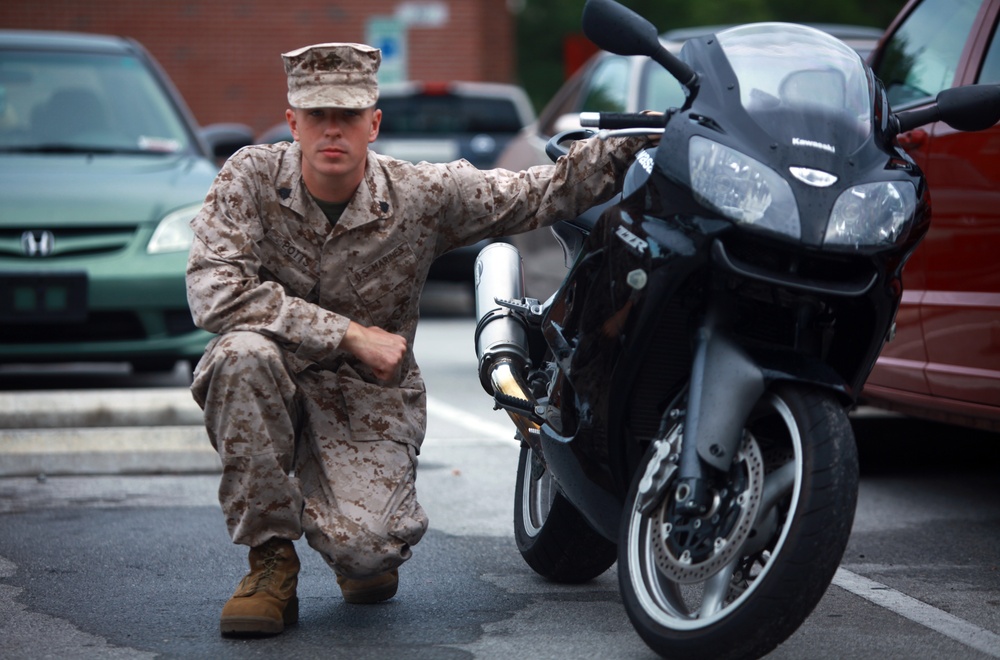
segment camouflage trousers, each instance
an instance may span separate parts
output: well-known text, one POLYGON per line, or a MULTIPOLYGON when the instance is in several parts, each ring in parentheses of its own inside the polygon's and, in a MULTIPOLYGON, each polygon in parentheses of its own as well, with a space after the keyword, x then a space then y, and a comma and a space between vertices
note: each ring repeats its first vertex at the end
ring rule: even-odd
POLYGON ((290 370, 282 349, 264 336, 251 332, 231 332, 216 339, 199 363, 191 389, 195 399, 204 410, 208 436, 223 461, 219 498, 233 542, 256 547, 274 536, 294 540, 304 536, 338 574, 353 578, 368 577, 396 567, 411 557, 410 547, 418 542, 428 527, 428 520, 415 495, 416 449, 410 444, 388 440, 356 441, 352 437, 342 392, 338 391, 336 373, 313 369, 297 374, 290 370))

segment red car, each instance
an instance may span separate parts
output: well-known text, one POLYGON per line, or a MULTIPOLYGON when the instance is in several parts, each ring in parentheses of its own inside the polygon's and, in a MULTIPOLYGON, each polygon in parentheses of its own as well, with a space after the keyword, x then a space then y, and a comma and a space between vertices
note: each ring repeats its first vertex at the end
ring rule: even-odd
MULTIPOLYGON (((1000 124, 977 133, 961 133, 940 122, 900 135, 899 142, 925 172, 930 188, 932 207, 931 229, 904 269, 904 297, 896 321, 894 338, 886 345, 864 389, 864 400, 874 405, 930 419, 1000 431, 1000 124)), ((917 108, 929 102, 940 90, 959 85, 1000 83, 1000 34, 996 34, 1000 0, 910 0, 890 26, 868 61, 885 85, 894 110, 917 108)))

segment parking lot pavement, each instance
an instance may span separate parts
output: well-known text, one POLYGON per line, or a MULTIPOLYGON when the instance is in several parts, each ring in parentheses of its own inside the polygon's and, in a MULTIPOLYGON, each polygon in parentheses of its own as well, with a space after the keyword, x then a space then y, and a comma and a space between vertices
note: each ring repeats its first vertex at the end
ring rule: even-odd
MULTIPOLYGON (((202 414, 187 388, 191 365, 181 362, 173 373, 132 375, 127 368, 110 365, 59 365, 0 367, 0 477, 111 474, 214 473, 222 466, 204 431, 202 414)), ((421 314, 426 318, 460 320, 471 318, 473 305, 468 285, 432 281, 426 287, 421 298, 421 314)))
POLYGON ((220 459, 209 443, 200 411, 186 388, 76 390, 8 392, 0 394, 0 477, 99 474, 131 474, 216 472, 221 469, 220 459))

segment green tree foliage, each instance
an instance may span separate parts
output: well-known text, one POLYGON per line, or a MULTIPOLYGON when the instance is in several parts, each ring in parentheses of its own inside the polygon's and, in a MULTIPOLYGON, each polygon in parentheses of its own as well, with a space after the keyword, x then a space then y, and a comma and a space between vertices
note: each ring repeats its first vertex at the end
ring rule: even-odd
MULTIPOLYGON (((705 25, 721 25, 773 20, 804 22, 828 22, 864 25, 885 28, 904 4, 904 0, 816 0, 810 3, 799 0, 619 0, 655 24, 662 33, 675 28, 705 25)), ((580 33, 580 18, 585 0, 522 0, 523 7, 517 17, 518 43, 518 80, 526 89, 537 109, 541 109, 564 81, 564 44, 567 38, 580 33)))

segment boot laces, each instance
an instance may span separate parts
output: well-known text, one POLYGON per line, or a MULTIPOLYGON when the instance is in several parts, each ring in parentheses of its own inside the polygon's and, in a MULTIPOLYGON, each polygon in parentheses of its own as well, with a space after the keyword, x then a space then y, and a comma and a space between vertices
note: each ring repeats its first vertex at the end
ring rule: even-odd
POLYGON ((267 587, 272 579, 274 572, 281 558, 278 547, 273 544, 264 549, 264 554, 262 558, 264 570, 259 575, 256 582, 256 588, 258 589, 267 587))

